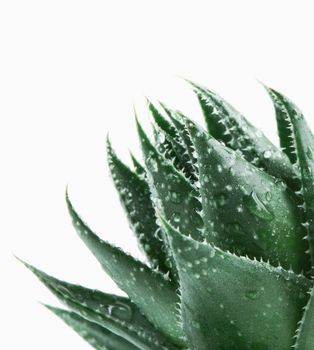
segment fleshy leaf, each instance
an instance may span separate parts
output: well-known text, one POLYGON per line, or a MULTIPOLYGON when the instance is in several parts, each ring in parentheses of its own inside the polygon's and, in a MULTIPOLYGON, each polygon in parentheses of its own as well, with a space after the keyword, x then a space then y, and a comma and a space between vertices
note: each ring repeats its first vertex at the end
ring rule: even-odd
POLYGON ((147 101, 148 107, 155 122, 154 127, 154 137, 157 150, 164 155, 165 158, 173 162, 174 167, 179 167, 179 163, 181 166, 181 160, 178 158, 173 146, 172 140, 176 137, 176 130, 169 122, 159 111, 148 99, 147 101))
POLYGON ((209 133, 216 139, 225 143, 228 147, 241 153, 247 161, 264 170, 275 177, 283 179, 291 186, 295 186, 296 173, 288 157, 265 137, 263 133, 250 124, 238 111, 217 94, 209 90, 194 83, 190 82, 192 85, 199 99, 205 118, 209 133))
MULTIPOLYGON (((138 131, 145 162, 147 172, 146 172, 152 199, 155 209, 162 212, 177 228, 178 226, 183 234, 191 234, 195 237, 201 238, 201 230, 203 223, 201 218, 198 212, 201 208, 200 202, 196 198, 197 193, 195 189, 188 181, 184 175, 180 172, 160 153, 156 149, 150 142, 144 131, 137 121, 138 131)), ((170 267, 171 275, 172 279, 177 282, 177 274, 175 265, 167 239, 162 230, 159 231, 161 238, 165 243, 167 254, 167 263, 170 267)))
POLYGON ((301 317, 302 308, 307 302, 307 290, 313 283, 304 277, 264 263, 227 253, 207 243, 201 243, 182 235, 166 222, 162 220, 164 228, 167 232, 179 272, 181 292, 181 301, 183 328, 188 338, 188 342, 190 350, 227 350, 231 349, 252 350, 270 350, 274 349, 287 350, 291 349, 294 334, 298 321, 301 317))
POLYGON ((144 264, 121 250, 102 240, 90 230, 88 226, 84 223, 75 211, 67 195, 67 201, 69 212, 72 218, 74 226, 78 234, 100 263, 103 268, 123 291, 127 293, 132 301, 137 305, 140 310, 155 327, 178 345, 184 344, 182 331, 177 322, 178 318, 176 307, 178 301, 178 297, 172 283, 164 276, 160 273, 154 271, 144 264))
POLYGON ((203 225, 202 219, 198 213, 201 208, 199 201, 196 199, 197 193, 194 187, 188 181, 183 174, 176 170, 154 147, 150 142, 142 127, 137 122, 139 136, 146 164, 148 180, 154 203, 156 208, 163 213, 168 220, 175 226, 179 228, 182 233, 187 235, 190 234, 196 239, 200 239, 201 235, 199 231, 203 225))
POLYGON ((121 202, 125 210, 131 226, 137 237, 141 248, 145 253, 149 261, 154 268, 158 267, 162 272, 166 273, 170 270, 166 265, 166 257, 165 248, 162 241, 156 235, 159 229, 156 222, 155 212, 151 202, 149 186, 146 181, 130 170, 117 156, 108 139, 107 142, 107 155, 109 166, 114 183, 120 197, 121 202))
POLYGON ((295 150, 294 137, 291 125, 290 117, 289 116, 290 108, 287 109, 281 100, 282 96, 277 93, 276 91, 271 89, 264 85, 263 85, 270 96, 274 104, 276 115, 277 129, 279 137, 280 142, 280 146, 285 153, 286 153, 292 164, 294 164, 297 162, 297 158, 295 150))
POLYGON ((180 153, 178 153, 176 148, 175 147, 175 143, 173 139, 163 130, 158 126, 154 126, 154 130, 155 146, 159 153, 163 154, 164 158, 170 161, 176 169, 180 170, 184 170, 184 165, 183 160, 180 153))
POLYGON ((193 154, 194 152, 194 148, 184 121, 187 118, 180 112, 171 110, 163 104, 161 102, 161 105, 168 115, 176 129, 179 136, 184 149, 184 153, 183 153, 185 164, 185 175, 189 178, 191 182, 195 182, 198 178, 197 173, 197 168, 195 167, 196 159, 193 154))
POLYGON ((288 270, 291 266, 296 273, 309 268, 309 260, 305 253, 307 245, 303 238, 304 232, 301 223, 299 211, 295 203, 293 193, 282 181, 277 181, 271 176, 245 160, 234 151, 229 149, 209 135, 189 120, 187 124, 197 153, 199 170, 200 191, 202 198, 203 218, 206 229, 206 237, 212 243, 225 250, 231 250, 239 255, 267 259, 274 265, 280 264, 288 270))
POLYGON ((84 339, 94 348, 97 350, 139 350, 139 348, 128 342, 122 338, 113 333, 97 324, 89 321, 75 313, 62 309, 54 307, 48 305, 44 305, 52 312, 61 319, 84 339))
POLYGON ((299 323, 299 327, 297 331, 296 338, 296 342, 294 346, 294 350, 312 350, 314 347, 314 289, 313 286, 310 292, 310 298, 304 310, 303 318, 299 323))
POLYGON ((172 138, 176 138, 177 137, 177 133, 176 130, 172 124, 162 115, 151 101, 147 100, 148 106, 148 107, 155 122, 161 130, 162 130, 166 133, 172 138))
POLYGON ((171 124, 158 110, 150 101, 149 104, 149 108, 151 112, 156 125, 154 130, 156 145, 157 150, 164 155, 164 157, 172 162, 175 168, 184 173, 187 178, 191 178, 191 167, 189 161, 188 155, 176 127, 171 124))
POLYGON ((279 131, 281 131, 281 142, 286 145, 285 150, 295 164, 300 170, 301 189, 297 193, 303 202, 300 207, 304 211, 305 217, 305 221, 303 224, 307 231, 306 239, 307 239, 309 246, 309 252, 313 267, 314 261, 314 249, 313 245, 314 235, 314 154, 314 137, 305 120, 302 113, 295 104, 277 91, 268 88, 268 91, 273 101, 275 107, 279 131), (284 124, 280 122, 284 119, 284 124))
POLYGON ((135 173, 140 177, 146 176, 145 175, 145 169, 142 165, 136 158, 132 153, 130 153, 131 159, 133 163, 135 173))
POLYGON ((162 334, 158 333, 156 330, 139 311, 138 309, 129 299, 122 297, 101 292, 97 290, 93 290, 65 282, 48 275, 32 266, 28 264, 24 263, 55 296, 68 307, 83 317, 106 328, 142 349, 152 350, 151 349, 159 350, 161 346, 165 346, 170 349, 177 349, 169 343, 162 334))

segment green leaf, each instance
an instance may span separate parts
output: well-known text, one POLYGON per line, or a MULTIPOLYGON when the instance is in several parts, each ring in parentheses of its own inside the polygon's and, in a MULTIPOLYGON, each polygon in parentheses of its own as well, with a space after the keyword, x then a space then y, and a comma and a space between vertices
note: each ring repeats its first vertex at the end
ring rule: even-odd
POLYGON ((141 178, 144 176, 145 176, 145 169, 142 165, 135 157, 132 153, 130 153, 131 159, 133 163, 135 173, 141 178))
POLYGON ((106 328, 142 349, 152 350, 150 349, 160 350, 161 346, 165 346, 170 349, 178 349, 166 340, 165 337, 156 330, 139 311, 138 309, 129 299, 122 297, 101 292, 97 290, 93 290, 65 282, 48 275, 32 266, 28 264, 24 263, 55 296, 68 307, 83 317, 106 328))
POLYGON ((139 348, 131 344, 122 338, 93 322, 87 320, 75 313, 65 310, 47 305, 44 305, 52 312, 61 319, 84 339, 93 347, 98 350, 139 350, 139 348))
POLYGON ((280 142, 280 146, 285 153, 286 153, 292 164, 294 164, 297 162, 297 158, 295 150, 294 137, 293 132, 291 126, 290 115, 289 117, 290 111, 289 105, 287 106, 281 101, 283 97, 276 92, 276 91, 269 88, 263 84, 264 87, 270 96, 274 104, 276 115, 277 129, 279 137, 280 142))
POLYGON ((166 159, 172 161, 174 166, 178 167, 181 162, 176 153, 173 146, 172 140, 177 136, 175 128, 168 121, 151 102, 147 99, 148 108, 152 116, 155 123, 154 126, 154 135, 156 147, 160 153, 162 153, 166 159))
POLYGON ((162 130, 172 138, 176 138, 177 136, 177 134, 176 130, 167 119, 163 116, 152 102, 147 99, 147 102, 149 110, 155 122, 161 130, 162 130))
POLYGON ((228 350, 232 349, 243 350, 270 350, 275 349, 286 350, 291 349, 294 333, 303 307, 307 301, 306 292, 313 283, 301 275, 298 275, 256 260, 252 260, 227 253, 207 243, 201 243, 182 235, 162 219, 163 228, 167 231, 177 265, 180 279, 183 328, 188 338, 189 348, 193 350, 228 350))
POLYGON ((304 309, 304 313, 302 319, 299 323, 299 327, 297 331, 296 338, 296 342, 294 346, 294 350, 312 350, 314 347, 314 288, 309 292, 310 298, 305 308, 304 309))
MULTIPOLYGON (((198 194, 194 187, 189 183, 184 174, 180 172, 161 154, 157 150, 150 142, 143 129, 137 121, 138 132, 144 157, 147 173, 147 177, 155 210, 160 210, 177 228, 178 226, 183 234, 191 234, 195 237, 201 238, 201 231, 203 224, 202 220, 198 212, 201 208, 200 203, 196 197, 198 194)), ((175 265, 167 239, 161 229, 160 231, 161 238, 165 243, 167 254, 167 263, 171 269, 171 278, 177 282, 177 274, 175 265)))
POLYGON ((91 230, 82 220, 76 212, 67 196, 67 201, 69 212, 72 218, 74 226, 79 236, 95 256, 103 268, 111 277, 120 288, 129 295, 130 299, 137 305, 140 310, 154 326, 177 345, 184 345, 184 336, 180 327, 177 322, 178 318, 176 307, 178 301, 178 297, 172 283, 168 281, 167 276, 152 270, 147 266, 121 250, 102 240, 95 234, 91 230))
POLYGON ((187 235, 191 234, 195 239, 200 239, 201 235, 200 231, 203 227, 203 223, 198 211, 201 210, 201 206, 197 198, 198 194, 196 190, 188 181, 183 174, 175 169, 172 164, 165 159, 154 147, 150 142, 144 131, 137 121, 138 131, 147 170, 148 180, 155 207, 162 212, 165 216, 174 226, 178 227, 182 233, 187 235))
POLYGON ((186 118, 181 112, 171 110, 167 107, 164 104, 160 103, 161 105, 168 115, 176 129, 181 141, 184 150, 183 154, 185 165, 184 172, 191 182, 195 182, 197 180, 198 176, 197 177, 196 159, 193 154, 194 152, 194 147, 191 140, 187 129, 184 122, 186 118))
POLYGON ((302 203, 300 207, 303 212, 304 210, 305 221, 303 224, 307 232, 306 238, 309 246, 308 252, 310 255, 312 267, 314 263, 314 249, 313 245, 314 233, 314 151, 314 137, 305 120, 302 113, 295 104, 277 91, 268 88, 268 91, 273 101, 276 111, 278 126, 281 132, 281 142, 287 146, 285 150, 295 164, 300 170, 301 189, 297 193, 300 197, 302 203), (284 119, 284 123, 280 122, 284 119))
MULTIPOLYGON (((188 154, 184 145, 177 130, 158 110, 149 100, 148 102, 149 108, 151 112, 156 125, 154 130, 156 146, 157 150, 164 155, 165 158, 173 162, 174 167, 180 171, 182 171, 189 180, 193 174, 191 166, 189 160, 188 154)), ((168 113, 163 105, 163 109, 168 113)))
POLYGON ((135 233, 138 239, 140 247, 145 253, 152 267, 158 267, 162 272, 166 273, 170 270, 166 265, 166 256, 164 244, 155 234, 160 230, 156 223, 155 212, 151 200, 149 187, 145 179, 141 178, 130 170, 117 156, 112 147, 108 138, 107 143, 107 153, 108 163, 115 186, 120 197, 121 202, 125 210, 132 229, 135 233))
POLYGON ((282 181, 276 181, 273 177, 249 163, 235 152, 226 147, 190 121, 187 124, 197 153, 199 170, 200 192, 202 197, 203 217, 204 223, 207 229, 206 235, 210 242, 225 250, 231 250, 239 255, 267 259, 274 265, 280 264, 288 270, 291 266, 296 273, 308 269, 309 260, 305 253, 307 245, 303 239, 304 233, 302 228, 298 209, 295 203, 293 193, 282 181))
POLYGON ((181 154, 177 152, 177 150, 175 147, 175 143, 173 139, 163 130, 158 126, 154 126, 154 134, 156 149, 157 149, 159 153, 163 154, 164 158, 170 161, 176 169, 180 170, 178 171, 184 170, 184 166, 183 161, 181 157, 181 154))
POLYGON ((217 94, 209 90, 194 83, 190 82, 192 85, 197 95, 204 114, 208 130, 211 135, 218 140, 223 142, 231 149, 236 150, 244 156, 246 160, 276 177, 285 180, 290 186, 295 186, 295 180, 297 175, 294 168, 286 155, 276 147, 257 129, 248 122, 237 110, 224 100, 217 94))

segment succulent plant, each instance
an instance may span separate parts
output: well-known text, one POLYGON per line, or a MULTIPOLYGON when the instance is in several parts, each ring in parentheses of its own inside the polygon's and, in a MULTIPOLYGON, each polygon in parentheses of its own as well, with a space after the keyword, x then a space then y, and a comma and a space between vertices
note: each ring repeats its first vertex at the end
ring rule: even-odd
POLYGON ((116 284, 129 298, 89 289, 59 280, 25 263, 28 268, 66 305, 67 309, 46 306, 74 329, 96 349, 121 350, 176 350, 180 349, 201 350, 289 350, 314 350, 314 336, 313 242, 314 234, 314 138, 302 114, 295 104, 274 89, 266 88, 274 104, 281 148, 275 146, 237 111, 217 94, 190 81, 204 114, 207 131, 179 112, 164 105, 147 102, 153 118, 154 141, 150 140, 137 120, 137 125, 145 166, 132 155, 133 170, 119 159, 108 140, 107 145, 108 161, 113 180, 131 227, 146 258, 140 261, 96 235, 79 216, 66 196, 69 211, 78 234, 116 284))

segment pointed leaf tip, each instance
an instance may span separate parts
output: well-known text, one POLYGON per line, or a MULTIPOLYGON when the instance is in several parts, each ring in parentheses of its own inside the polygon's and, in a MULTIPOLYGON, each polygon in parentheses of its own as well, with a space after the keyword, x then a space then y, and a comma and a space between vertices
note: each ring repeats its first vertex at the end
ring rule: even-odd
POLYGON ((97 350, 138 350, 138 347, 130 343, 121 337, 101 326, 96 323, 89 321, 83 317, 73 312, 62 309, 48 305, 43 304, 45 307, 61 319, 84 339, 94 348, 97 350))
POLYGON ((158 344, 163 343, 168 343, 166 339, 160 333, 156 331, 155 327, 150 323, 147 320, 133 303, 128 298, 101 292, 97 290, 87 288, 59 280, 31 266, 30 269, 49 290, 63 303, 72 310, 89 321, 94 322, 107 329, 126 339, 130 342, 146 350, 159 350, 158 344))
POLYGON ((118 248, 99 238, 81 219, 74 209, 69 199, 68 204, 69 212, 72 218, 74 226, 79 236, 91 251, 104 269, 111 277, 118 286, 129 295, 130 299, 135 303, 146 317, 162 332, 174 342, 179 345, 184 344, 184 337, 180 328, 177 322, 178 314, 177 316, 176 305, 178 298, 173 285, 170 281, 165 280, 162 274, 152 270, 145 264, 135 259, 130 255, 118 248), (152 308, 151 303, 152 297, 156 304, 156 308, 152 308), (141 284, 144 278, 145 284, 141 284))
POLYGON ((125 164, 117 156, 111 147, 108 151, 108 159, 109 167, 115 187, 118 193, 122 205, 127 215, 131 227, 137 238, 140 248, 146 255, 151 266, 155 269, 158 265, 160 271, 166 273, 170 268, 166 266, 166 257, 164 251, 164 244, 155 234, 159 228, 156 224, 155 220, 155 215, 148 184, 145 177, 145 171, 135 158, 131 155, 136 170, 134 172, 125 164))
POLYGON ((305 253, 306 247, 299 212, 295 201, 295 197, 291 190, 284 184, 250 163, 235 151, 227 147, 208 134, 190 120, 187 125, 194 145, 198 163, 200 188, 202 203, 203 218, 205 226, 205 236, 210 242, 224 250, 229 250, 239 255, 247 255, 251 258, 258 258, 269 259, 273 265, 280 264, 288 270, 290 266, 297 272, 308 269, 308 258, 305 253))
POLYGON ((238 151, 244 158, 255 166, 275 177, 280 178, 287 182, 290 186, 295 186, 295 180, 296 174, 295 170, 286 154, 271 143, 260 130, 256 129, 243 115, 219 95, 206 88, 193 83, 197 97, 202 108, 208 131, 214 138, 225 143, 228 148, 238 151))
POLYGON ((140 122, 136 115, 135 117, 135 121, 138 134, 139 138, 141 142, 141 144, 145 143, 146 144, 150 144, 150 143, 149 139, 140 122))
POLYGON ((298 199, 305 230, 304 236, 308 244, 308 252, 311 259, 312 267, 314 264, 314 248, 313 244, 314 230, 314 174, 314 136, 299 108, 289 99, 279 92, 269 88, 269 94, 272 100, 275 109, 279 135, 281 145, 293 164, 298 170, 298 188, 296 192, 298 199))
POLYGON ((154 121, 159 128, 164 132, 165 132, 168 137, 172 142, 173 140, 173 139, 177 137, 177 134, 175 129, 162 113, 158 110, 156 106, 150 101, 148 101, 148 107, 150 111, 154 121))
POLYGON ((145 178, 146 171, 144 167, 138 160, 131 151, 129 151, 131 159, 133 164, 134 170, 137 175, 142 178, 145 178))

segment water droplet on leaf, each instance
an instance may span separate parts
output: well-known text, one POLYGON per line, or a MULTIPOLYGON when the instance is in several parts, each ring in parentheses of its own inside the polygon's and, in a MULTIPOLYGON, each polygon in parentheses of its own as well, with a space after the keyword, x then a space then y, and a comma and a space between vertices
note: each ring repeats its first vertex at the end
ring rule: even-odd
POLYGON ((266 193, 265 197, 267 201, 270 201, 272 197, 272 196, 271 192, 266 192, 266 193))
POLYGON ((312 151, 310 147, 308 147, 306 153, 307 157, 312 160, 313 158, 313 156, 312 151))
POLYGON ((155 158, 151 157, 148 160, 148 165, 151 171, 153 172, 157 172, 158 170, 158 164, 155 158))
POLYGON ((179 192, 174 191, 170 191, 170 198, 173 203, 177 204, 181 203, 182 200, 181 195, 179 192))
POLYGON ((255 192, 250 192, 252 193, 248 196, 244 196, 244 202, 247 207, 252 214, 257 217, 268 221, 273 219, 273 214, 269 211, 265 205, 259 197, 255 192))
POLYGON ((155 236, 158 240, 163 241, 163 234, 160 228, 158 228, 155 232, 155 236))
POLYGON ((214 196, 214 199, 218 207, 222 207, 225 206, 227 199, 227 197, 225 193, 219 193, 214 196))
POLYGON ((268 151, 265 151, 263 155, 264 155, 264 158, 268 159, 272 156, 272 152, 270 150, 266 150, 268 151))
POLYGON ((171 220, 175 223, 179 223, 181 218, 180 215, 181 214, 177 212, 173 212, 172 217, 171 215, 171 220))
POLYGON ((132 318, 132 310, 130 306, 121 302, 117 302, 109 308, 109 312, 111 316, 118 318, 125 321, 130 321, 132 318))
POLYGON ((160 132, 158 135, 158 139, 160 143, 164 143, 165 141, 165 137, 164 133, 160 132))
POLYGON ((258 290, 250 289, 246 291, 245 294, 246 298, 250 299, 251 300, 256 300, 259 296, 259 292, 258 290))

